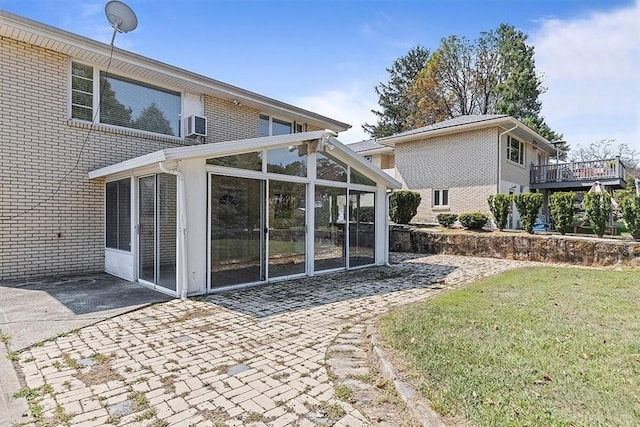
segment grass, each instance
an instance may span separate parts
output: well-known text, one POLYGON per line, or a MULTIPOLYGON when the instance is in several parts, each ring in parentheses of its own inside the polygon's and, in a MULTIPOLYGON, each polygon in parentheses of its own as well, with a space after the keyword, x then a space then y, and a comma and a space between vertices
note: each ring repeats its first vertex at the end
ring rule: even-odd
POLYGON ((379 325, 388 343, 406 357, 411 369, 418 373, 421 391, 436 411, 450 417, 463 417, 473 425, 637 425, 640 415, 640 271, 543 268, 528 268, 509 272, 439 296, 421 304, 384 316, 379 325))

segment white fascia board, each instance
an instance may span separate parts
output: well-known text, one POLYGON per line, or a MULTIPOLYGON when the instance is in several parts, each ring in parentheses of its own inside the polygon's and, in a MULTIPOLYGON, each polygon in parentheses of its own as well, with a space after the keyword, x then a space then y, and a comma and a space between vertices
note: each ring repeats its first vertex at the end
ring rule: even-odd
POLYGON ((358 151, 357 153, 362 156, 370 155, 383 154, 392 154, 394 153, 394 149, 393 147, 385 146, 385 147, 366 150, 358 151))
POLYGON ((165 154, 165 150, 161 150, 131 159, 88 172, 89 179, 94 179, 104 177, 118 173, 139 168, 163 161, 168 160, 165 154))
MULTIPOLYGON (((304 120, 320 127, 327 127, 338 132, 349 130, 351 125, 321 115, 235 86, 146 57, 114 47, 113 54, 112 69, 117 70, 118 65, 131 65, 166 76, 170 76, 180 81, 186 87, 195 85, 204 93, 230 99, 237 99, 242 104, 249 105, 255 108, 304 120)), ((97 61, 96 56, 102 58, 98 61, 106 64, 110 55, 111 46, 94 40, 4 11, 0 10, 0 35, 36 45, 82 59, 82 55, 94 57, 93 61, 97 61)))
POLYGON ((355 166, 358 171, 378 183, 382 183, 389 189, 398 189, 402 188, 402 184, 390 176, 357 153, 350 149, 335 138, 331 138, 330 141, 335 147, 338 152, 333 151, 329 151, 330 155, 337 158, 339 160, 343 161, 351 166, 355 166))

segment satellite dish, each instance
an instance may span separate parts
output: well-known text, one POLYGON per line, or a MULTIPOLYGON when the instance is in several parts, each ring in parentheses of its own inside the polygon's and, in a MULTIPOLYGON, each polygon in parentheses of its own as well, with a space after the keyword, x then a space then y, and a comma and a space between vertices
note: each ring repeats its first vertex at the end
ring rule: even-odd
POLYGON ((136 15, 131 8, 121 1, 111 0, 105 5, 105 14, 110 24, 114 29, 114 31, 111 42, 112 46, 115 38, 116 32, 127 33, 136 29, 138 23, 136 15))

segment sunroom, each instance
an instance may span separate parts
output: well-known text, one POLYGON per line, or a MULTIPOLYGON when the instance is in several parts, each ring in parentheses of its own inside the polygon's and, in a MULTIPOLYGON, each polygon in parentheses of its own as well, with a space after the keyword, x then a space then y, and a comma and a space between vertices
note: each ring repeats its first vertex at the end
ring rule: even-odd
POLYGON ((166 149, 92 171, 89 179, 105 179, 105 271, 174 296, 183 297, 243 286, 264 284, 275 281, 388 263, 388 194, 402 185, 339 142, 331 131, 315 131, 166 149))

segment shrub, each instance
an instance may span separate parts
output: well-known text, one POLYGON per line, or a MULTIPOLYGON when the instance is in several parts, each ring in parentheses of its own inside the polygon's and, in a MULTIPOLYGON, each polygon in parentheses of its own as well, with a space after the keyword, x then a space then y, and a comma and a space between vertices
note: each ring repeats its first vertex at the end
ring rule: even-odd
POLYGON ((543 195, 540 193, 524 193, 515 195, 514 200, 515 204, 520 216, 520 220, 524 229, 531 234, 533 233, 533 227, 543 202, 543 195))
POLYGON ((606 228, 606 225, 609 220, 612 211, 611 204, 611 196, 605 192, 591 192, 589 193, 585 193, 583 201, 584 203, 586 215, 593 229, 594 233, 598 235, 598 237, 602 237, 606 228))
POLYGON ((629 231, 634 239, 640 239, 640 195, 628 195, 621 200, 620 206, 623 218, 629 231))
POLYGON ((437 215, 437 219, 439 224, 445 227, 450 228, 455 222, 458 218, 458 215, 454 214, 446 213, 442 213, 437 215))
POLYGON ((398 224, 408 224, 417 213, 417 209, 421 201, 421 197, 419 193, 413 191, 403 190, 392 193, 390 197, 390 216, 392 221, 398 224))
POLYGON ((483 228, 488 220, 488 216, 482 213, 478 212, 472 212, 470 213, 462 213, 458 215, 458 219, 462 226, 469 229, 475 230, 479 230, 483 228))
POLYGON ((495 195, 490 195, 488 198, 488 202, 490 210, 494 218, 496 225, 500 231, 506 228, 510 205, 512 200, 512 196, 507 194, 497 194, 495 195))
POLYGON ((575 201, 575 192, 557 192, 550 195, 550 204, 549 206, 551 214, 554 220, 556 230, 560 232, 563 236, 566 232, 570 231, 574 218, 573 206, 575 201))

